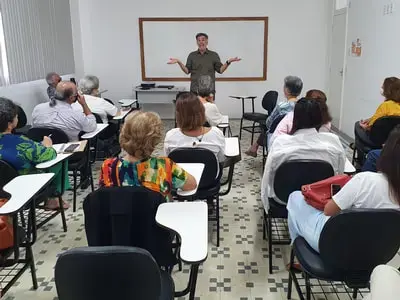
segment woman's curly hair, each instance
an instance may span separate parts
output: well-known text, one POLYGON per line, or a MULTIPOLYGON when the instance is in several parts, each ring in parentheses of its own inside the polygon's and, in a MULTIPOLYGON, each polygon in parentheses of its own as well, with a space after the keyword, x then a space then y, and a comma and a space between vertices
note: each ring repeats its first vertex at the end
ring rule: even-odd
POLYGON ((127 153, 139 159, 149 158, 157 145, 161 141, 162 135, 162 122, 158 114, 151 112, 146 112, 138 111, 140 112, 133 113, 126 118, 125 123, 120 134, 120 145, 127 153))

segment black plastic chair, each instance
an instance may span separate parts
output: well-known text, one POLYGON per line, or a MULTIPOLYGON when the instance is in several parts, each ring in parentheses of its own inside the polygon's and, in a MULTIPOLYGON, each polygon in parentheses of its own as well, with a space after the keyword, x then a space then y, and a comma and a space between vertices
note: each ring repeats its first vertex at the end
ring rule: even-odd
POLYGON ((241 120, 240 127, 239 139, 241 139, 242 134, 242 130, 252 133, 251 140, 251 144, 253 144, 254 137, 254 133, 262 133, 262 128, 256 132, 256 128, 259 127, 266 122, 267 117, 271 114, 276 105, 278 97, 278 91, 268 91, 264 96, 262 100, 262 106, 267 112, 267 114, 263 113, 259 113, 254 111, 254 101, 255 97, 251 97, 252 105, 252 112, 245 112, 244 101, 246 100, 242 98, 242 116, 241 120), (243 120, 251 121, 253 122, 252 126, 243 126, 243 120))
POLYGON ((223 167, 220 166, 214 154, 210 150, 198 147, 196 148, 188 148, 182 147, 174 150, 167 156, 177 163, 204 163, 204 169, 198 187, 196 195, 195 195, 188 200, 201 199, 207 199, 208 204, 209 203, 216 201, 215 210, 215 216, 208 217, 210 221, 216 221, 217 229, 217 247, 219 247, 220 239, 220 226, 219 205, 220 207, 219 198, 219 194, 221 185, 220 180, 223 167))
POLYGON ((169 231, 157 225, 155 218, 158 207, 160 204, 165 202, 165 198, 159 193, 150 190, 143 187, 128 186, 126 187, 104 187, 89 194, 85 199, 83 205, 85 217, 85 226, 86 234, 89 246, 126 246, 139 247, 148 250, 156 260, 159 265, 168 269, 173 267, 178 261, 173 251, 172 236, 169 231))
POLYGON ((400 116, 388 116, 386 117, 382 117, 375 121, 369 133, 369 136, 371 143, 365 144, 361 141, 356 138, 355 141, 355 146, 353 151, 352 164, 355 164, 356 160, 360 165, 363 165, 366 156, 369 151, 376 149, 382 149, 383 145, 386 141, 390 133, 396 126, 400 124, 400 116))
POLYGON ((395 256, 400 246, 400 238, 397 231, 400 225, 400 212, 396 210, 376 209, 349 209, 341 212, 327 221, 321 233, 319 241, 319 253, 312 249, 303 237, 298 237, 294 242, 291 254, 288 293, 288 299, 291 299, 292 280, 300 298, 305 300, 293 267, 294 257, 296 256, 302 268, 306 286, 306 300, 311 299, 311 289, 310 278, 315 278, 326 281, 342 281, 353 290, 353 298, 356 299, 358 290, 369 286, 370 276, 374 268, 378 265, 387 263, 395 256))
POLYGON ((27 118, 26 114, 21 106, 17 106, 18 112, 17 111, 18 119, 18 123, 13 133, 15 134, 22 135, 26 135, 28 131, 31 127, 31 125, 27 125, 27 118))
MULTIPOLYGON (((283 163, 279 166, 275 174, 273 187, 275 194, 280 201, 287 203, 289 196, 292 192, 301 190, 301 186, 319 181, 334 176, 334 171, 332 167, 328 162, 320 160, 292 160, 283 163)), ((263 237, 265 238, 266 232, 268 235, 269 269, 269 273, 273 274, 272 257, 272 245, 283 245, 290 244, 291 241, 288 235, 286 226, 283 230, 280 230, 275 221, 275 230, 278 236, 277 240, 272 240, 272 231, 274 220, 275 218, 284 219, 288 219, 288 213, 285 205, 280 203, 269 197, 269 209, 267 215, 264 209, 264 216, 263 237)))
MULTIPOLYGON (((84 152, 75 153, 69 158, 68 163, 68 170, 72 172, 73 180, 73 212, 77 211, 76 210, 77 189, 83 184, 82 175, 82 170, 86 167, 88 176, 87 180, 90 180, 92 191, 94 190, 94 187, 92 171, 89 162, 89 146, 87 146, 84 152), (79 185, 77 181, 77 178, 80 173, 81 179, 79 185)), ((27 134, 29 138, 37 142, 41 142, 44 136, 49 136, 51 133, 51 138, 54 144, 60 144, 69 142, 69 138, 62 130, 53 128, 36 127, 30 129, 27 134)))
POLYGON ((149 252, 143 249, 132 247, 112 246, 110 247, 91 247, 71 249, 61 254, 58 259, 55 268, 55 282, 59 300, 106 300, 113 299, 124 300, 147 300, 174 299, 174 283, 171 275, 167 272, 160 270, 156 262, 149 252))

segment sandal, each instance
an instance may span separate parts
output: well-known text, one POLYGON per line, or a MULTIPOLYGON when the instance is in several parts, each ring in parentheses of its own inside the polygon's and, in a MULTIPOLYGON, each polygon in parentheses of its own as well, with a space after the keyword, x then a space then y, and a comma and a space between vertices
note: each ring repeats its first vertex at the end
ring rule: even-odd
POLYGON ((248 150, 244 152, 246 153, 245 154, 252 157, 256 158, 257 156, 257 152, 251 151, 252 150, 248 150))
MULTIPOLYGON (((59 208, 59 199, 55 198, 49 198, 47 201, 45 208, 47 210, 58 210, 59 208)), ((62 200, 64 210, 68 209, 70 205, 67 202, 63 201, 62 200)))

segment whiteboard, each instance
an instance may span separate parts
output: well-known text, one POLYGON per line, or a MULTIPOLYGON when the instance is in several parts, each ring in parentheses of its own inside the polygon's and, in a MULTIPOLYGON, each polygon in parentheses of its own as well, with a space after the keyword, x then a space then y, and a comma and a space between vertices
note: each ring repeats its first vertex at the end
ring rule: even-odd
POLYGON ((189 76, 183 73, 178 64, 172 65, 167 64, 169 58, 179 58, 185 65, 189 53, 197 50, 195 35, 200 32, 206 32, 209 37, 208 49, 218 53, 222 63, 232 57, 240 57, 242 61, 232 63, 224 74, 217 74, 217 80, 239 80, 254 81, 266 79, 267 56, 268 22, 268 17, 246 17, 241 18, 139 18, 139 25, 140 37, 141 41, 142 81, 176 81, 189 80, 189 76), (252 36, 251 43, 247 43, 249 36, 252 36))

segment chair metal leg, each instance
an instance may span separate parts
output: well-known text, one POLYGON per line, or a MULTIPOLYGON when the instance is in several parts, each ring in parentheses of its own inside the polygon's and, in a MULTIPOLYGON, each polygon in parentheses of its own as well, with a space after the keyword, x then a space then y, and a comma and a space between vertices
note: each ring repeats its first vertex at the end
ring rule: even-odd
POLYGON ((354 166, 356 153, 356 148, 354 148, 352 158, 352 163, 354 166))
POLYGON ((94 185, 93 174, 91 166, 89 164, 89 167, 90 181, 92 193, 94 190, 94 185))
POLYGON ((38 288, 38 284, 37 279, 35 266, 33 253, 32 250, 30 243, 27 243, 26 251, 26 257, 30 263, 31 277, 32 275, 33 288, 36 290, 38 288))
POLYGON ((216 216, 217 232, 217 247, 221 246, 220 245, 220 219, 219 204, 220 198, 219 200, 219 196, 217 193, 216 200, 216 216))
POLYGON ((57 198, 59 198, 59 207, 62 220, 63 228, 64 232, 67 232, 67 227, 65 215, 65 210, 64 210, 62 197, 61 195, 57 198))
POLYGON ((359 289, 355 288, 353 290, 353 296, 352 294, 353 298, 353 299, 357 299, 358 290, 359 289))
POLYGON ((26 225, 26 224, 24 216, 24 212, 22 209, 19 213, 20 215, 21 223, 22 227, 24 227, 25 229, 26 225))
POLYGON ((262 222, 263 226, 263 240, 267 239, 266 238, 266 224, 267 226, 266 221, 266 215, 264 210, 263 217, 263 224, 262 222))
POLYGON ((287 299, 291 299, 292 291, 292 285, 293 283, 292 274, 291 272, 294 261, 294 252, 292 248, 290 256, 289 269, 288 287, 287 295, 287 299))
POLYGON ((291 251, 290 262, 289 277, 288 290, 288 294, 287 298, 290 299, 291 299, 291 293, 292 285, 293 283, 295 287, 297 292, 300 299, 301 300, 305 300, 303 294, 296 276, 296 274, 293 270, 292 266, 293 266, 295 254, 293 248, 291 251))
POLYGON ((306 287, 306 300, 311 300, 311 286, 310 279, 308 274, 304 272, 304 275, 306 287))
POLYGON ((77 186, 77 172, 75 169, 73 172, 73 183, 74 181, 73 190, 73 212, 76 212, 76 202, 77 186))
POLYGON ((243 122, 243 118, 241 118, 240 126, 239 137, 239 142, 241 140, 242 132, 243 122))
POLYGON ((268 243, 268 248, 269 266, 269 274, 273 274, 272 253, 272 219, 269 213, 267 216, 267 225, 268 243))
POLYGON ((251 141, 251 145, 253 145, 254 139, 255 124, 255 123, 254 121, 252 126, 251 141))

